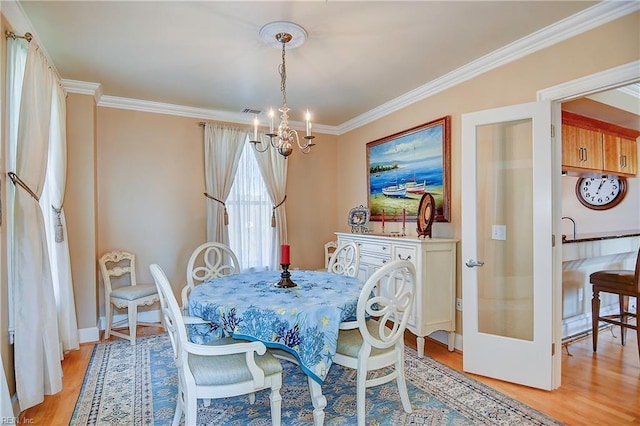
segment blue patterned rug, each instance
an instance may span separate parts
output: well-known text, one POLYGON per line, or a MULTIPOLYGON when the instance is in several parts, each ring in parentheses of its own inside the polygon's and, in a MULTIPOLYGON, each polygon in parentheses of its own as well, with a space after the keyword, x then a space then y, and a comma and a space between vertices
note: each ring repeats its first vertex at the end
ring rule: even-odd
MULTIPOLYGON (((133 347, 125 340, 96 344, 70 424, 75 426, 86 425, 170 425, 173 417, 177 392, 177 371, 174 367, 170 343, 167 334, 139 338, 133 347)), ((414 349, 406 348, 406 374, 413 411, 410 415, 403 411, 395 382, 368 389, 366 399, 367 425, 560 425, 557 421, 524 404, 505 395, 428 357, 419 359, 414 349)), ((200 406, 198 413, 198 425, 271 425, 267 390, 256 394, 256 404, 249 405, 247 396, 212 401, 209 407, 200 406)), ((355 371, 333 364, 322 388, 327 400, 325 425, 356 425, 355 371)), ((312 409, 306 377, 296 365, 283 361, 282 425, 313 425, 312 409)))

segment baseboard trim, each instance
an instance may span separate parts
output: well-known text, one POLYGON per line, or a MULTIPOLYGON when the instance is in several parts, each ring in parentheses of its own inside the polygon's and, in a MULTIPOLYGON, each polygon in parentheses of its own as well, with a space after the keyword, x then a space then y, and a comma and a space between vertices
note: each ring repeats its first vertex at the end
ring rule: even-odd
POLYGON ((98 326, 94 326, 96 327, 84 328, 78 330, 79 336, 79 343, 84 343, 95 342, 99 340, 99 330, 98 326))
MULTIPOLYGON (((101 315, 96 326, 82 329, 79 329, 79 343, 86 343, 99 341, 101 332, 105 330, 106 326, 106 318, 101 315)), ((138 322, 145 322, 149 323, 160 322, 160 311, 156 309, 153 310, 138 312, 138 322)), ((114 323, 127 319, 127 314, 115 314, 113 320, 114 323)))

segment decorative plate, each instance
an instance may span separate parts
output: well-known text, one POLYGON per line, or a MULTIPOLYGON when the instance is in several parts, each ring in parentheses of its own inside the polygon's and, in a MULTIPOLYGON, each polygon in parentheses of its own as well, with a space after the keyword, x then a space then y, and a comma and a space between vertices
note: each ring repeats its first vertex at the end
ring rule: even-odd
POLYGON ((423 236, 427 238, 431 238, 432 229, 431 229, 434 218, 436 206, 434 197, 429 193, 424 193, 420 201, 419 206, 417 218, 417 230, 418 236, 423 236))
POLYGON ((363 233, 367 232, 367 225, 370 219, 370 210, 362 205, 351 209, 348 216, 348 225, 351 226, 351 233, 363 232, 363 233))

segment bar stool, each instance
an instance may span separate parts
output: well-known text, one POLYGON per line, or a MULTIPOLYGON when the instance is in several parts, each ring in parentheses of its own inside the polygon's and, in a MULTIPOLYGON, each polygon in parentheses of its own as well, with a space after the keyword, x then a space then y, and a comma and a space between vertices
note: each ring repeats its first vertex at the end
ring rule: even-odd
POLYGON ((598 330, 600 321, 621 326, 621 339, 622 345, 626 345, 626 328, 636 330, 639 356, 640 356, 640 328, 638 325, 637 314, 629 311, 629 297, 636 297, 636 301, 640 300, 640 250, 639 248, 636 261, 635 270, 606 270, 594 272, 590 276, 590 282, 592 285, 593 294, 592 301, 592 326, 593 352, 597 351, 598 330), (600 316, 600 300, 599 295, 600 291, 619 295, 620 314, 600 316), (635 317, 637 321, 635 325, 628 322, 629 317, 635 317))

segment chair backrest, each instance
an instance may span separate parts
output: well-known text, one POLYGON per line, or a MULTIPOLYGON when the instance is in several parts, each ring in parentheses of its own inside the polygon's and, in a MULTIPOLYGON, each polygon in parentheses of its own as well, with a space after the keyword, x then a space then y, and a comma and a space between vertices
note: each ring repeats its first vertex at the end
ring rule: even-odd
POLYGON ((183 342, 187 342, 187 334, 181 311, 178 304, 169 281, 164 272, 157 264, 151 264, 150 270, 158 291, 160 302, 163 326, 167 329, 173 349, 174 359, 178 368, 182 368, 182 359, 181 354, 183 342))
POLYGON ((329 262, 330 260, 332 255, 335 251, 337 248, 337 242, 335 241, 330 241, 324 244, 325 261, 324 265, 328 270, 329 262))
POLYGON ((338 274, 354 277, 358 275, 360 260, 360 254, 358 245, 352 241, 341 245, 335 250, 330 259, 327 271, 338 274))
POLYGON ((363 287, 358 300, 356 315, 359 328, 364 340, 373 347, 383 349, 393 346, 402 339, 412 310, 415 291, 416 273, 414 265, 410 262, 405 260, 396 260, 385 265, 372 274, 363 287), (378 332, 377 336, 372 335, 367 326, 367 317, 377 318, 379 322, 378 332), (370 295, 375 292, 374 296, 370 295))
POLYGON ((129 280, 128 284, 132 285, 136 285, 136 276, 135 272, 136 266, 135 254, 125 251, 119 250, 112 251, 102 255, 99 260, 99 264, 105 288, 107 294, 111 293, 112 289, 112 278, 121 278, 128 274, 129 280))
POLYGON ((240 273, 240 265, 236 256, 228 246, 217 242, 207 242, 196 248, 190 257, 187 268, 187 285, 192 289, 198 284, 204 281, 220 277, 226 275, 236 274, 240 273))

